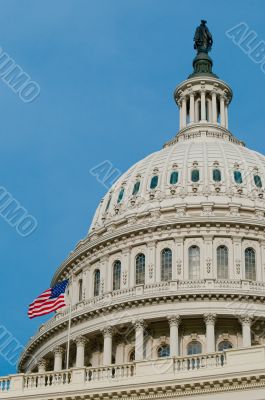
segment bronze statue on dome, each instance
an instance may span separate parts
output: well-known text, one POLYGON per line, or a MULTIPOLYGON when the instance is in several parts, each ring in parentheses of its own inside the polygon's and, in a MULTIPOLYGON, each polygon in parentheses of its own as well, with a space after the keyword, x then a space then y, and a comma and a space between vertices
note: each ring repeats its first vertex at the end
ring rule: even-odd
POLYGON ((205 20, 201 20, 201 24, 196 29, 194 37, 194 49, 196 49, 198 53, 202 52, 207 53, 211 50, 213 42, 212 36, 207 26, 206 25, 207 21, 205 20))

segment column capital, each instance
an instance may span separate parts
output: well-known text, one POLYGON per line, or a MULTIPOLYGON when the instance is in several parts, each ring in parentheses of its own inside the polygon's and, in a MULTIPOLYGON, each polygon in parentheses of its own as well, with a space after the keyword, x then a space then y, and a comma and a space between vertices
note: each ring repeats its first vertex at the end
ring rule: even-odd
POLYGON ((253 316, 249 315, 243 315, 239 316, 239 321, 240 321, 242 325, 246 325, 250 326, 253 320, 253 316))
POLYGON ((111 326, 106 326, 106 327, 102 329, 102 331, 104 338, 107 337, 112 337, 113 333, 113 327, 111 326))
POLYGON ((89 340, 83 336, 81 335, 76 337, 75 336, 74 342, 75 342, 77 346, 85 346, 85 345, 89 340))
POLYGON ((65 350, 64 349, 63 347, 59 346, 58 346, 53 349, 53 353, 55 356, 59 355, 63 355, 65 350))
POLYGON ((214 325, 216 321, 217 315, 212 313, 207 313, 203 315, 204 319, 206 325, 214 325))
POLYGON ((179 326, 181 322, 181 318, 180 315, 170 315, 172 316, 167 316, 167 317, 169 324, 170 328, 172 326, 177 326, 177 327, 179 326))
POLYGON ((136 319, 138 320, 133 321, 133 326, 134 324, 135 329, 144 329, 147 325, 145 321, 146 320, 140 319, 136 319))
POLYGON ((47 368, 48 362, 46 359, 42 358, 37 361, 37 366, 40 368, 46 369, 47 368))

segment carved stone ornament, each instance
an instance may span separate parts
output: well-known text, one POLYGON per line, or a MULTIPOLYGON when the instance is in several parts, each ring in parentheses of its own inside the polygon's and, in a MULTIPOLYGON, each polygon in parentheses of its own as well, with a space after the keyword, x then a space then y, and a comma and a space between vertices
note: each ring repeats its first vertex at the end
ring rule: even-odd
POLYGON ((209 313, 205 313, 207 314, 204 314, 204 320, 206 325, 214 325, 216 320, 216 314, 209 313))
POLYGON ((206 260, 207 273, 209 274, 211 272, 211 268, 212 262, 211 258, 208 257, 206 260))
POLYGON ((236 272, 239 276, 240 273, 241 267, 241 260, 240 259, 236 259, 235 262, 236 268, 236 272))
POLYGON ((123 271, 122 274, 122 279, 123 285, 126 285, 127 281, 128 272, 127 271, 123 271))
POLYGON ((154 266, 153 264, 149 264, 149 278, 152 279, 153 278, 154 266))
POLYGON ((177 261, 177 274, 180 275, 182 271, 182 261, 183 260, 179 259, 177 261))
POLYGON ((169 316, 167 317, 169 324, 170 328, 172 326, 179 326, 181 322, 181 318, 180 315, 171 315, 173 316, 169 316))

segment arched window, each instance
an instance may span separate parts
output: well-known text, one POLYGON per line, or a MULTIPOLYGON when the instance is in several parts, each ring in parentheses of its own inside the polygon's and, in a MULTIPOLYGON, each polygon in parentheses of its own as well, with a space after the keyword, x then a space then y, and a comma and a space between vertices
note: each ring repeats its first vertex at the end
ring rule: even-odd
POLYGON ((139 191, 140 187, 140 181, 137 181, 134 185, 132 193, 132 195, 136 195, 139 191))
POLYGON ((202 346, 200 342, 193 340, 195 341, 192 341, 188 344, 187 349, 187 354, 190 355, 198 354, 202 353, 202 346))
POLYGON ((155 189, 157 187, 158 183, 158 176, 156 175, 152 177, 150 184, 150 189, 155 189))
POLYGON ((200 250, 198 246, 191 246, 189 249, 188 253, 189 261, 189 279, 192 280, 198 280, 200 277, 200 250))
POLYGON ((79 302, 82 301, 83 297, 83 280, 81 279, 79 279, 78 284, 78 294, 79 302))
POLYGON ((159 358, 168 357, 170 356, 170 346, 168 345, 163 345, 159 347, 157 353, 159 358))
POLYGON ((94 273, 94 296, 98 296, 100 293, 100 270, 96 269, 94 273))
POLYGON ((200 179, 200 173, 198 169, 193 169, 191 172, 191 181, 195 183, 199 181, 200 179))
POLYGON ((116 260, 113 265, 113 290, 118 290, 120 289, 121 275, 121 262, 118 260, 116 260))
POLYGON ((177 184, 178 180, 178 173, 177 171, 173 171, 170 176, 170 184, 174 185, 177 184))
POLYGON ((217 248, 217 278, 220 279, 228 279, 228 251, 227 247, 222 245, 217 248))
POLYGON ((256 187, 261 188, 262 188, 263 184, 262 186, 262 181, 260 176, 258 175, 254 175, 254 182, 256 186, 256 187))
POLYGON ((235 171, 234 172, 234 179, 237 184, 242 184, 243 181, 241 172, 237 170, 235 171))
POLYGON ((256 280, 256 257, 255 250, 252 248, 247 248, 245 251, 245 279, 254 280, 256 280))
POLYGON ((112 196, 110 194, 105 210, 105 213, 109 208, 112 196))
POLYGON ((129 353, 129 362, 131 362, 135 361, 135 350, 134 349, 130 351, 132 352, 129 353))
POLYGON ((223 351, 227 349, 231 349, 233 347, 231 343, 227 340, 225 340, 223 341, 218 344, 218 351, 223 351))
POLYGON ((144 284, 145 282, 145 255, 141 253, 137 255, 136 258, 135 263, 136 261, 135 270, 135 279, 136 285, 144 284))
POLYGON ((161 255, 161 281, 168 281, 172 280, 172 251, 168 248, 166 248, 162 250, 161 255))
POLYGON ((214 170, 213 168, 213 181, 216 182, 220 182, 221 180, 221 172, 220 170, 215 168, 214 170))
POLYGON ((122 201, 124 193, 124 188, 121 188, 119 193, 117 203, 120 203, 122 201))

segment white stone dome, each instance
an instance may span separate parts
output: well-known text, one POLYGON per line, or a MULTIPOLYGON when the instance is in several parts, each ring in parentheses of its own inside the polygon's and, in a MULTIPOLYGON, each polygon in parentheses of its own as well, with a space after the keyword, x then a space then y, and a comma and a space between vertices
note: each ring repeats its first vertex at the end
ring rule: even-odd
POLYGON ((102 200, 96 212, 90 231, 97 230, 114 223, 118 223, 122 219, 130 219, 153 211, 162 212, 175 207, 177 212, 187 205, 193 208, 197 205, 210 204, 217 206, 232 204, 263 208, 264 204, 263 195, 263 184, 265 180, 265 157, 261 154, 247 148, 227 130, 210 124, 204 125, 197 124, 181 130, 176 138, 166 144, 163 149, 148 156, 134 165, 117 180, 102 200), (192 181, 192 170, 199 170, 199 178, 197 182, 192 181), (157 186, 151 190, 150 185, 152 180, 157 175, 157 186), (174 179, 171 184, 171 175, 175 171, 174 179), (242 183, 239 182, 241 173, 242 183))

